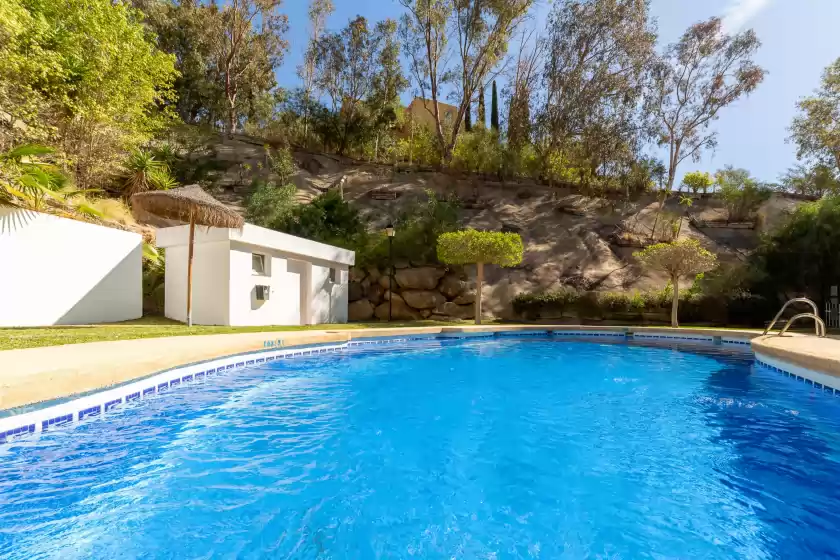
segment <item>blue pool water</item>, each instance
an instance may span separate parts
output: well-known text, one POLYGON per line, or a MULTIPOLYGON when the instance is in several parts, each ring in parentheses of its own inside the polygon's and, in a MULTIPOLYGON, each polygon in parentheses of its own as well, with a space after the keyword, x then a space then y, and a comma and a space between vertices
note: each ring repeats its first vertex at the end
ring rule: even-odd
POLYGON ((654 347, 547 339, 494 339, 477 341, 422 341, 284 361, 216 377, 128 407, 109 417, 0 447, 0 559, 356 558, 691 558, 840 558, 840 398, 752 364, 752 356, 712 347, 654 347))

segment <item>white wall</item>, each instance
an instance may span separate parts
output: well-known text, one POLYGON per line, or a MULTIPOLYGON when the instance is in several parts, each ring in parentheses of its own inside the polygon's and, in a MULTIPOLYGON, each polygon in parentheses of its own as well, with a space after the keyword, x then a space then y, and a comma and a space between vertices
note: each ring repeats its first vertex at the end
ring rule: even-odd
POLYGON ((348 270, 335 263, 314 262, 312 268, 310 286, 309 285, 311 301, 309 324, 334 323, 347 323, 348 293, 348 270), (330 281, 330 266, 338 268, 338 275, 335 283, 330 281))
POLYGON ((0 292, 4 295, 0 310, 0 326, 33 326, 114 322, 142 317, 142 238, 139 234, 36 212, 0 207, 0 292))
POLYGON ((237 326, 278 325, 301 325, 300 302, 300 293, 301 277, 299 272, 289 269, 287 259, 275 251, 260 247, 255 247, 232 241, 230 255, 230 324, 237 326), (266 255, 266 274, 262 275, 252 272, 252 253, 266 255), (270 295, 268 301, 257 301, 256 296, 256 285, 266 285, 270 287, 270 295))
MULTIPOLYGON (((224 240, 194 244, 192 288, 192 315, 194 324, 205 325, 229 325, 229 315, 228 296, 230 283, 229 274, 229 241, 224 240)), ((187 281, 188 245, 176 245, 166 248, 165 293, 165 313, 166 317, 183 322, 187 321, 186 303, 187 293, 187 281)))

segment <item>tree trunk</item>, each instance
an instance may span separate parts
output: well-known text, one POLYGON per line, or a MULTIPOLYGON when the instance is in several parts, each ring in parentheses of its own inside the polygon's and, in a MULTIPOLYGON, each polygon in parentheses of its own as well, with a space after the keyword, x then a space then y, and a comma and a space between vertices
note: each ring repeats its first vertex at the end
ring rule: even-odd
POLYGON ((671 315, 671 326, 675 328, 679 327, 678 318, 679 287, 679 276, 673 276, 672 279, 673 293, 673 297, 671 315))
POLYGON ((480 262, 476 263, 477 271, 475 306, 475 324, 480 325, 482 313, 481 299, 484 272, 483 267, 484 263, 480 262))

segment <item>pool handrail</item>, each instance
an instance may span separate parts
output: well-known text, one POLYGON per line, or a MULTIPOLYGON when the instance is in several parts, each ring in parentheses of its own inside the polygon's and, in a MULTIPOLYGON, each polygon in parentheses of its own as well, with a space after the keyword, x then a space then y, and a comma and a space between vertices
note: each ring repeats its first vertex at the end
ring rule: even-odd
POLYGON ((788 320, 784 328, 779 332, 777 336, 782 336, 788 329, 793 321, 802 318, 809 317, 815 319, 815 334, 819 337, 825 337, 826 333, 825 324, 819 316, 819 312, 815 303, 811 300, 804 297, 790 299, 786 302, 771 322, 766 328, 761 336, 767 335, 772 329, 785 310, 790 304, 799 302, 808 304, 813 309, 813 313, 802 313, 795 316, 788 320))

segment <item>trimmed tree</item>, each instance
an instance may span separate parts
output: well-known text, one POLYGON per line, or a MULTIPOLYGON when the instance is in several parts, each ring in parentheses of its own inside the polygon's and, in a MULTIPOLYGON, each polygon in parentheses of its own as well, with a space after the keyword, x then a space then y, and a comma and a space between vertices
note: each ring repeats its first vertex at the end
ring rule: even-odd
POLYGON ((481 324, 481 304, 484 264, 494 264, 504 267, 511 267, 521 263, 523 255, 523 244, 520 236, 515 233, 489 232, 467 229, 462 231, 446 233, 439 236, 437 246, 438 259, 443 263, 456 265, 475 264, 477 272, 476 282, 475 319, 476 324, 481 324))
POLYGON ((496 82, 497 81, 493 80, 492 85, 491 108, 491 129, 497 132, 499 131, 499 119, 498 96, 496 82))
POLYGON ((645 267, 664 272, 668 275, 673 287, 673 297, 671 315, 671 327, 678 327, 679 278, 683 276, 695 275, 712 270, 717 265, 717 259, 715 255, 701 247, 697 240, 691 239, 686 239, 669 243, 662 243, 650 246, 643 250, 633 254, 645 267))
POLYGON ((686 173, 681 184, 688 188, 693 194, 697 194, 702 191, 705 194, 714 183, 712 176, 707 172, 695 171, 686 173))

